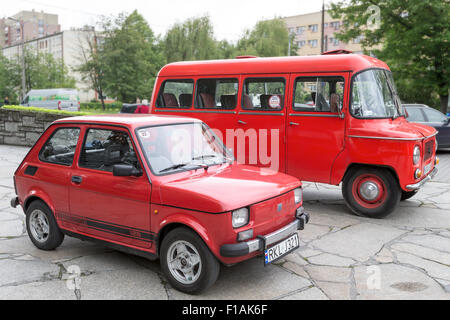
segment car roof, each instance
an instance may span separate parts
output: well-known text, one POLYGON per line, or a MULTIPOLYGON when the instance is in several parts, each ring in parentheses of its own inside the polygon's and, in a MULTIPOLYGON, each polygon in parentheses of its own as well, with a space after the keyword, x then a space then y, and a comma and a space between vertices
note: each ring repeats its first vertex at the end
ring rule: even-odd
POLYGON ((53 123, 58 124, 70 123, 89 124, 112 125, 121 125, 134 129, 140 127, 173 124, 177 124, 189 122, 197 122, 201 123, 202 121, 194 118, 174 116, 142 114, 109 114, 107 115, 77 116, 75 117, 65 118, 57 120, 53 123))
POLYGON ((402 106, 407 107, 423 107, 430 108, 430 107, 424 104, 402 104, 402 106))
POLYGON ((160 71, 158 75, 160 77, 207 75, 234 75, 238 74, 275 73, 287 73, 300 72, 298 73, 317 72, 348 71, 356 72, 370 68, 383 68, 389 70, 389 67, 382 61, 369 56, 358 54, 329 54, 325 55, 262 58, 254 57, 231 59, 182 62, 177 62, 166 65, 160 71))

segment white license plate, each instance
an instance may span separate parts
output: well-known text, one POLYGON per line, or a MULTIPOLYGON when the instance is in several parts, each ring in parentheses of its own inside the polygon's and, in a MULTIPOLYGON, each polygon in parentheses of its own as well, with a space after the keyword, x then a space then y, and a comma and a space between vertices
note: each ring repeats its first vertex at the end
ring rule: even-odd
POLYGON ((299 247, 299 238, 297 233, 296 233, 284 240, 265 250, 265 264, 269 264, 279 259, 299 247))
POLYGON ((432 163, 429 164, 424 167, 424 175, 426 175, 430 172, 432 167, 432 163))

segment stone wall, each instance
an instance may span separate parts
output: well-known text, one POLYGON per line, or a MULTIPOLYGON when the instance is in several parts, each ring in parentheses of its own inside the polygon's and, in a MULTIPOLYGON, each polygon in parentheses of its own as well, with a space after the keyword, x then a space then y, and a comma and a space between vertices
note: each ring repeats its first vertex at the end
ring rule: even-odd
POLYGON ((60 115, 43 112, 23 111, 11 110, 0 108, 0 144, 23 146, 32 146, 49 125, 54 121, 61 118, 66 118, 66 115, 60 115))

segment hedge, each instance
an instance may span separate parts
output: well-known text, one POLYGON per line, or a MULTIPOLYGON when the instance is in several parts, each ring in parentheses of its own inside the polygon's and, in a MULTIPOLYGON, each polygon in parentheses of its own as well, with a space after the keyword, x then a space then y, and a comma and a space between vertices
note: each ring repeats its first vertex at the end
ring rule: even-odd
POLYGON ((7 110, 28 111, 42 113, 46 113, 60 115, 75 116, 90 115, 93 113, 85 112, 74 112, 66 111, 51 109, 40 108, 32 107, 21 106, 11 105, 7 105, 9 106, 4 106, 1 108, 7 110))
MULTIPOLYGON (((82 103, 80 104, 81 110, 87 110, 85 111, 94 110, 102 110, 102 104, 99 102, 92 102, 88 103, 82 103)), ((114 102, 116 103, 111 103, 105 104, 105 111, 115 111, 119 112, 120 111, 122 107, 122 103, 120 102, 114 102)))

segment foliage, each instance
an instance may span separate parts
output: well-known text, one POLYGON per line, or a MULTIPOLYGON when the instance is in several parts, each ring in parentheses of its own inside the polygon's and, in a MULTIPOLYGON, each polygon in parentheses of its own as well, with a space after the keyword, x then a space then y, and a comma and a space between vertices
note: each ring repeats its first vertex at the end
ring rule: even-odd
POLYGON ((374 50, 375 56, 388 63, 397 81, 401 98, 407 102, 421 102, 429 104, 439 96, 440 100, 441 111, 446 112, 450 85, 450 29, 450 6, 448 0, 407 0, 343 0, 331 4, 331 13, 334 18, 344 17, 344 27, 337 37, 343 41, 349 41, 363 34, 361 44, 366 48, 382 43, 382 50, 374 50), (373 22, 377 10, 379 10, 379 28, 369 27, 367 22, 373 22))
POLYGON ((46 113, 58 115, 77 116, 87 115, 91 115, 93 113, 81 112, 74 112, 64 111, 52 109, 39 108, 33 107, 29 107, 12 105, 10 106, 6 106, 2 107, 2 109, 9 110, 24 111, 31 112, 46 113))

